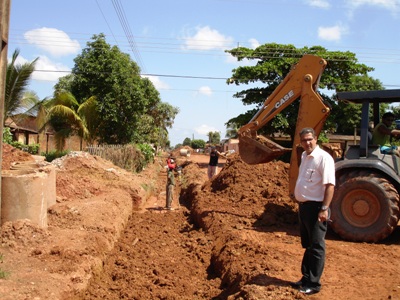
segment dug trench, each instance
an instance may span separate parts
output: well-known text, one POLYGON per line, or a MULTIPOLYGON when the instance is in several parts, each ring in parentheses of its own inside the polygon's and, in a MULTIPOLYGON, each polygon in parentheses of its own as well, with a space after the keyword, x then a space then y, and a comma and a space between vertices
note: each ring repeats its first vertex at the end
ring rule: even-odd
MULTIPOLYGON (((40 228, 27 220, 8 222, 1 227, 1 270, 9 274, 0 281, 0 299, 239 299, 305 299, 303 295, 290 287, 289 282, 299 280, 302 251, 298 231, 296 204, 287 196, 288 165, 278 161, 252 166, 246 165, 237 155, 221 161, 221 171, 212 181, 207 179, 206 171, 208 156, 195 154, 188 158, 178 158, 178 164, 183 167, 181 177, 177 175, 175 211, 162 210, 165 205, 165 161, 161 158, 139 174, 131 174, 99 158, 83 153, 75 153, 54 162, 57 167, 57 203, 48 210, 48 228, 40 228)), ((323 287, 319 294, 307 297, 311 299, 400 299, 400 280, 398 274, 400 267, 400 233, 397 229, 387 240, 377 244, 345 242, 330 231, 327 237, 327 258, 325 271, 322 279, 323 287)))

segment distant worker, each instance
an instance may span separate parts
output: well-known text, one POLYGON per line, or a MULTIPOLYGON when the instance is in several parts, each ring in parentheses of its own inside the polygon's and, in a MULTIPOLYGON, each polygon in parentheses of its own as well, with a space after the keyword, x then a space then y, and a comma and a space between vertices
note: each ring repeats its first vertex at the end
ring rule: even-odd
POLYGON ((327 228, 327 224, 329 217, 329 206, 333 198, 335 182, 335 167, 333 157, 317 145, 317 137, 313 128, 303 128, 300 133, 300 141, 304 151, 301 157, 301 162, 294 192, 296 200, 299 202, 299 218, 301 245, 305 249, 301 265, 302 278, 297 282, 293 282, 292 286, 299 289, 300 292, 308 295, 318 293, 321 288, 320 279, 324 269, 326 252, 325 239, 327 228))
POLYGON ((374 129, 374 122, 372 121, 370 121, 368 127, 368 131, 367 135, 368 139, 368 143, 369 145, 373 144, 372 139, 372 137, 374 129))
POLYGON ((395 116, 392 112, 387 112, 382 115, 382 120, 374 129, 372 136, 372 143, 375 145, 379 145, 381 153, 386 154, 394 154, 400 157, 400 152, 397 146, 391 146, 391 138, 392 136, 396 137, 400 137, 400 130, 394 129, 390 129, 394 121, 395 116))
POLYGON ((167 175, 166 194, 166 209, 169 210, 173 210, 172 206, 175 182, 174 170, 176 169, 176 165, 175 160, 169 157, 167 160, 167 175))
POLYGON ((211 147, 210 158, 208 168, 208 178, 210 179, 216 175, 217 174, 218 160, 219 156, 222 155, 219 151, 217 151, 215 146, 213 146, 211 147))

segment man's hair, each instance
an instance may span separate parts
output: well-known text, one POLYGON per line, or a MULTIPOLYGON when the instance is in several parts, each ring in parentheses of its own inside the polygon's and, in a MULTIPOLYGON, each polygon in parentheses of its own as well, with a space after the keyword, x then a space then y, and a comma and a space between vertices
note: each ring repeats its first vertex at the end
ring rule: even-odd
POLYGON ((300 134, 299 132, 300 137, 306 134, 310 133, 314 136, 312 137, 316 137, 315 131, 314 129, 310 127, 305 127, 307 128, 303 128, 300 132, 300 134))
POLYGON ((396 116, 391 112, 387 112, 382 115, 382 120, 389 118, 393 118, 396 116))

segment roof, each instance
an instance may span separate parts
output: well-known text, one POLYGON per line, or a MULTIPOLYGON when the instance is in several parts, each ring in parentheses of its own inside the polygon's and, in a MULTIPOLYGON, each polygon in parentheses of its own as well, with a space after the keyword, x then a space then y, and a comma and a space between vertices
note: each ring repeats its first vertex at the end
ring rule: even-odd
POLYGON ((367 100, 373 103, 380 103, 384 102, 385 103, 400 102, 400 89, 393 89, 389 90, 380 90, 368 91, 346 92, 337 92, 337 99, 341 101, 347 101, 360 104, 367 100))

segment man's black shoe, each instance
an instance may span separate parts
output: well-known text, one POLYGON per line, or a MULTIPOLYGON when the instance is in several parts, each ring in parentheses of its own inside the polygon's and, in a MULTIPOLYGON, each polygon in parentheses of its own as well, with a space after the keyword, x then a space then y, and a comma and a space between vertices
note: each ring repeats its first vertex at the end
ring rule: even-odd
POLYGON ((299 289, 303 286, 303 282, 300 280, 296 282, 291 282, 290 285, 294 288, 299 289))
POLYGON ((307 286, 303 286, 298 290, 302 293, 308 295, 310 295, 318 293, 320 291, 320 287, 313 287, 307 286))

